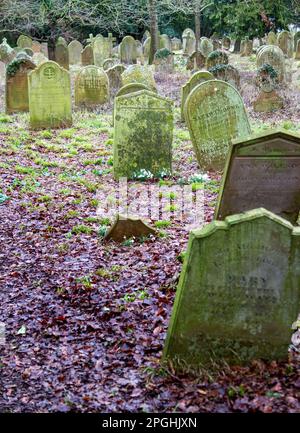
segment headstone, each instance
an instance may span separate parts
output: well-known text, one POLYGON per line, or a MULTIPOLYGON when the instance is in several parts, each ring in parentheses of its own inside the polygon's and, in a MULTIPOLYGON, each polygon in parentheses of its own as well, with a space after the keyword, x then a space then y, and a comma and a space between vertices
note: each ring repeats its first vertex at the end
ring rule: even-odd
POLYGON ((180 51, 182 48, 182 43, 180 39, 175 37, 171 39, 171 51, 180 51))
POLYGON ((206 59, 200 51, 197 54, 196 50, 191 56, 190 55, 187 61, 186 68, 186 69, 191 71, 195 71, 206 68, 205 67, 206 61, 206 59))
POLYGON ((53 61, 49 61, 42 64, 36 69, 30 73, 28 77, 29 99, 30 123, 31 128, 35 129, 67 127, 72 125, 72 120, 71 92, 70 75, 68 71, 61 67, 53 61))
POLYGON ((29 72, 35 69, 36 65, 32 61, 27 58, 22 58, 18 59, 14 59, 11 63, 7 65, 6 72, 6 90, 5 94, 6 98, 6 111, 8 114, 20 112, 25 112, 29 111, 28 88, 28 76, 29 72))
POLYGON ((231 365, 243 365, 257 359, 270 360, 287 360, 289 346, 291 339, 291 325, 296 319, 299 312, 300 291, 299 286, 300 270, 299 261, 300 231, 285 220, 261 208, 244 213, 227 217, 225 221, 214 221, 205 227, 191 232, 186 256, 177 291, 163 356, 175 364, 211 368, 218 366, 224 367, 224 363, 231 365))
POLYGON ((211 41, 213 45, 213 49, 214 51, 219 50, 223 49, 222 48, 222 44, 220 40, 216 37, 212 36, 211 39, 211 41))
POLYGON ((257 99, 254 101, 253 106, 255 112, 263 112, 267 113, 283 108, 284 102, 282 98, 278 95, 275 89, 277 81, 277 74, 271 65, 265 64, 261 67, 260 67, 257 74, 256 83, 260 89, 260 93, 257 99))
POLYGON ((123 72, 121 76, 122 80, 122 86, 125 86, 127 84, 134 83, 138 83, 143 84, 150 88, 151 90, 156 91, 156 85, 152 70, 152 68, 148 66, 135 65, 131 65, 123 72))
POLYGON ((68 46, 69 56, 69 61, 71 65, 80 65, 81 61, 81 53, 83 49, 83 48, 82 44, 78 41, 76 40, 74 40, 70 42, 68 46))
POLYGON ((216 214, 216 219, 223 219, 230 214, 243 212, 261 206, 286 219, 296 225, 300 208, 300 136, 283 130, 269 132, 258 136, 248 137, 246 141, 240 140, 234 143, 228 158, 228 162, 223 179, 223 185, 220 191, 216 214))
POLYGON ((200 39, 199 48, 204 57, 207 58, 210 53, 213 52, 213 44, 208 38, 204 37, 203 37, 200 39))
POLYGON ((260 50, 257 56, 257 68, 261 67, 265 64, 268 64, 272 66, 278 75, 278 81, 281 82, 284 80, 286 72, 285 65, 285 59, 282 50, 278 47, 271 45, 272 46, 267 46, 260 50))
POLYGON ((138 40, 136 40, 136 51, 137 59, 140 59, 141 63, 142 62, 144 61, 143 52, 143 47, 142 43, 138 40))
POLYGON ((136 43, 135 39, 131 36, 125 36, 122 41, 120 45, 120 54, 121 62, 125 64, 136 64, 137 60, 137 54, 136 43))
POLYGON ((152 38, 147 38, 143 45, 143 54, 146 61, 148 61, 150 53, 151 39, 152 38))
POLYGON ((241 50, 241 56, 243 57, 250 56, 253 52, 253 41, 247 38, 244 41, 243 46, 243 50, 241 50))
POLYGON ((300 39, 300 31, 297 31, 294 35, 294 49, 296 52, 297 48, 298 42, 300 39))
POLYGON ((209 72, 212 73, 215 79, 224 81, 230 84, 236 88, 237 89, 241 88, 240 87, 240 74, 238 70, 238 69, 231 65, 227 64, 221 64, 223 65, 218 65, 209 69, 209 72))
POLYGON ((143 84, 139 83, 130 83, 132 84, 128 84, 120 88, 116 95, 116 97, 126 95, 130 93, 138 92, 142 90, 146 90, 151 91, 151 89, 147 86, 143 84))
POLYGON ((190 56, 195 50, 196 44, 196 40, 194 34, 194 32, 191 33, 191 31, 187 31, 187 32, 183 34, 183 54, 190 56))
POLYGON ((119 89, 121 86, 121 76, 122 74, 125 70, 126 69, 124 65, 118 64, 110 68, 106 71, 109 80, 110 88, 113 89, 119 89))
POLYGON ((172 50, 171 42, 169 36, 166 34, 161 34, 159 38, 159 49, 166 49, 171 52, 172 50))
POLYGON ((267 45, 276 45, 277 43, 277 38, 276 34, 272 31, 271 30, 268 34, 267 39, 267 45))
POLYGON ((25 35, 20 35, 17 40, 17 45, 18 47, 23 49, 24 48, 32 48, 32 43, 33 43, 31 38, 25 35))
POLYGON ((187 123, 196 156, 200 167, 205 170, 212 169, 216 170, 223 169, 228 150, 233 139, 239 137, 243 137, 249 135, 250 131, 250 126, 242 99, 238 91, 232 86, 226 82, 215 80, 207 81, 195 87, 189 95, 185 105, 185 119, 187 123))
POLYGON ((42 42, 44 43, 41 43, 41 51, 47 59, 48 57, 49 59, 48 44, 46 42, 42 42))
POLYGON ((57 63, 62 67, 67 70, 69 70, 69 53, 67 43, 62 41, 63 38, 59 38, 56 44, 55 49, 55 57, 56 63, 57 63))
POLYGON ((97 66, 102 67, 105 60, 111 57, 112 53, 112 49, 111 40, 108 38, 104 38, 104 37, 100 35, 95 38, 94 39, 92 44, 94 56, 94 64, 97 66))
POLYGON ((109 58, 105 60, 104 59, 103 65, 103 69, 106 71, 116 65, 119 64, 119 59, 115 58, 109 58))
POLYGON ((150 31, 148 30, 146 30, 142 38, 142 42, 144 45, 144 41, 145 42, 147 38, 151 37, 150 31))
POLYGON ((222 40, 222 47, 227 50, 229 50, 231 46, 231 40, 228 36, 224 36, 222 40))
POLYGON ((158 50, 157 50, 155 54, 154 59, 155 71, 161 73, 172 74, 174 70, 174 56, 172 52, 165 48, 162 49, 158 50))
POLYGON ((115 101, 114 122, 114 174, 116 178, 123 177, 133 178, 142 171, 146 171, 151 173, 155 176, 160 176, 162 172, 171 172, 172 154, 173 124, 173 102, 146 90, 129 94, 122 96, 116 97, 115 101))
POLYGON ((130 239, 133 238, 137 240, 143 237, 147 237, 151 235, 155 237, 156 231, 149 226, 138 217, 131 215, 132 216, 122 215, 118 214, 116 220, 104 238, 106 240, 112 240, 116 242, 122 242, 126 239, 130 239))
POLYGON ((210 53, 207 58, 206 65, 207 69, 209 69, 217 65, 224 64, 228 64, 229 61, 227 53, 225 51, 217 50, 210 53))
POLYGON ((295 58, 296 60, 300 60, 300 38, 297 43, 295 58))
POLYGON ((199 71, 192 75, 192 76, 186 84, 182 87, 181 94, 181 119, 183 122, 184 118, 184 109, 186 101, 188 96, 195 87, 200 84, 206 81, 215 79, 214 78, 214 77, 210 72, 206 71, 199 71))
POLYGON ((105 104, 109 99, 109 81, 106 73, 100 68, 96 66, 86 66, 79 72, 76 78, 75 85, 75 106, 83 106, 89 108, 105 104))
POLYGON ((290 32, 283 30, 285 31, 280 32, 277 37, 277 43, 279 47, 287 57, 292 58, 293 56, 294 44, 294 40, 292 35, 290 32))
POLYGON ((0 45, 0 61, 4 62, 6 64, 10 63, 14 58, 15 57, 15 53, 13 49, 11 48, 7 42, 6 38, 3 38, 2 42, 0 45))
POLYGON ((82 66, 94 65, 94 58, 93 49, 91 45, 88 45, 82 50, 81 55, 81 62, 82 66))

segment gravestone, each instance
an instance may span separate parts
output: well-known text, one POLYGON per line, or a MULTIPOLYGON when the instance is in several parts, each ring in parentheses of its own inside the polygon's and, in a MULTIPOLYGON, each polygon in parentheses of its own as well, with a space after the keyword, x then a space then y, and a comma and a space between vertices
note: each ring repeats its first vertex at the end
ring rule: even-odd
POLYGON ((10 46, 7 42, 6 38, 3 38, 2 42, 0 45, 0 61, 4 62, 6 64, 10 63, 14 58, 16 53, 15 52, 10 46))
POLYGON ((121 86, 121 76, 123 72, 124 72, 126 68, 124 65, 118 64, 108 69, 106 72, 109 80, 110 88, 115 89, 119 89, 121 86))
POLYGON ((6 111, 8 114, 20 112, 25 112, 29 111, 28 86, 28 76, 29 72, 35 69, 36 65, 32 61, 27 58, 20 58, 14 60, 9 64, 7 65, 6 72, 6 90, 5 94, 6 102, 6 111))
POLYGON ((229 50, 231 46, 231 40, 228 36, 224 36, 222 40, 222 47, 227 50, 229 50))
POLYGON ((183 54, 190 56, 195 50, 196 45, 196 41, 193 31, 191 34, 191 31, 187 31, 183 36, 183 54))
POLYGON ((31 128, 35 129, 69 127, 72 123, 71 88, 69 72, 51 60, 42 64, 28 75, 30 123, 31 128))
POLYGON ((276 45, 277 43, 277 38, 276 34, 272 31, 271 30, 268 34, 267 39, 267 45, 276 45))
POLYGON ((172 47, 170 39, 168 35, 166 34, 161 34, 159 38, 159 49, 166 49, 171 52, 172 51, 172 47))
POLYGON ((105 60, 106 59, 110 58, 112 54, 112 43, 110 38, 106 38, 100 35, 95 38, 94 39, 92 44, 94 56, 94 64, 97 66, 102 67, 105 60))
POLYGON ((189 95, 186 102, 184 115, 190 134, 194 149, 200 168, 206 170, 210 169, 219 170, 224 168, 225 159, 232 139, 249 135, 250 131, 250 126, 242 99, 238 91, 232 86, 224 81, 212 80, 200 84, 193 89, 189 95))
POLYGON ((151 42, 151 38, 149 38, 151 37, 147 38, 143 45, 143 53, 144 57, 147 62, 149 61, 150 50, 151 42))
POLYGON ((119 64, 119 59, 117 58, 109 58, 105 60, 104 60, 103 64, 102 68, 106 71, 116 65, 119 64))
POLYGON ((215 79, 220 80, 227 82, 233 86, 237 89, 241 88, 240 87, 240 74, 238 70, 238 69, 231 65, 227 64, 221 64, 223 65, 218 65, 209 69, 209 72, 212 73, 215 79))
POLYGON ((143 47, 142 43, 138 40, 136 40, 136 51, 137 59, 139 59, 143 64, 144 60, 143 51, 143 47))
POLYGON ((294 41, 293 37, 291 33, 285 30, 281 32, 280 32, 277 37, 277 44, 279 47, 287 57, 291 58, 293 57, 294 41))
POLYGON ((294 35, 294 49, 296 52, 297 48, 298 42, 300 39, 300 31, 297 31, 294 35))
POLYGON ((97 106, 105 104, 109 99, 109 81, 106 73, 100 68, 96 66, 86 66, 79 72, 76 78, 75 83, 75 106, 82 106, 90 108, 97 106))
POLYGON ((259 68, 257 75, 256 82, 260 90, 260 93, 257 99, 254 101, 253 106, 255 112, 263 112, 267 113, 283 108, 284 102, 282 98, 278 95, 275 89, 277 81, 277 75, 274 69, 270 65, 266 64, 259 68))
POLYGON ((151 90, 156 92, 156 85, 152 70, 152 68, 148 66, 136 65, 131 65, 123 72, 121 76, 122 82, 122 86, 125 86, 126 84, 137 83, 143 84, 150 88, 151 90))
POLYGON ((174 70, 174 56, 172 52, 165 48, 162 49, 158 50, 157 50, 155 54, 154 59, 155 71, 161 73, 172 74, 174 70))
POLYGON ((282 50, 278 47, 271 45, 266 46, 260 50, 257 56, 257 67, 259 68, 266 64, 268 64, 272 66, 276 72, 278 76, 278 81, 281 82, 285 79, 286 70, 285 67, 285 59, 282 50))
POLYGON ((173 122, 173 102, 157 95, 147 90, 143 90, 138 92, 116 97, 115 101, 114 120, 114 174, 116 178, 123 177, 134 178, 143 170, 150 172, 155 176, 160 176, 162 172, 171 172, 172 156, 173 122))
POLYGON ((243 365, 257 359, 270 360, 287 360, 292 331, 291 326, 296 319, 299 312, 300 292, 299 286, 300 278, 300 228, 294 228, 289 222, 262 208, 244 213, 227 217, 225 221, 214 221, 202 229, 194 230, 190 233, 188 247, 177 291, 163 355, 164 359, 172 360, 174 364, 202 367, 224 366, 224 362, 230 365, 243 365))
POLYGON ((41 51, 47 59, 48 57, 49 59, 48 44, 46 42, 42 42, 44 43, 41 43, 41 51))
POLYGON ((18 47, 23 49, 24 48, 32 48, 32 43, 33 43, 31 38, 25 35, 20 35, 17 40, 17 45, 18 47))
POLYGON ((151 37, 150 31, 148 30, 147 29, 143 35, 142 40, 143 45, 144 43, 145 42, 147 38, 151 37))
POLYGON ((69 61, 71 65, 80 65, 81 61, 81 53, 83 49, 83 48, 82 44, 78 41, 76 40, 74 40, 70 42, 68 46, 69 56, 69 61))
POLYGON ((227 53, 225 51, 217 50, 212 52, 208 55, 206 62, 206 68, 209 69, 215 66, 222 64, 228 64, 229 61, 227 53))
POLYGON ((296 60, 300 60, 300 38, 297 43, 295 58, 296 60))
POLYGON ((248 38, 246 38, 243 42, 243 44, 241 52, 241 56, 243 57, 250 56, 253 52, 253 41, 248 38))
POLYGON ((243 212, 258 207, 264 207, 289 221, 293 224, 296 224, 300 207, 300 139, 299 135, 289 133, 284 130, 280 131, 271 131, 262 135, 249 137, 245 140, 239 140, 233 145, 228 157, 215 215, 217 219, 223 219, 230 214, 243 212))
POLYGON ((210 53, 213 52, 213 44, 208 38, 204 37, 203 36, 200 40, 199 44, 199 48, 204 57, 207 58, 210 53))
POLYGON ((136 43, 135 39, 131 36, 125 36, 122 41, 120 45, 120 54, 121 62, 125 64, 136 64, 137 60, 137 54, 136 43))
POLYGON ((182 43, 180 39, 175 37, 171 39, 171 51, 180 51, 182 48, 182 43))
POLYGON ((190 55, 187 61, 186 68, 186 69, 192 71, 196 71, 200 69, 205 69, 206 59, 200 51, 197 54, 196 50, 191 56, 190 55))
POLYGON ((199 71, 192 75, 192 76, 184 86, 182 87, 181 92, 181 120, 184 121, 184 109, 186 101, 188 96, 195 87, 200 84, 206 81, 215 79, 214 78, 214 77, 210 72, 206 71, 199 71))
POLYGON ((69 70, 69 54, 68 47, 66 43, 67 42, 63 42, 63 38, 60 37, 57 42, 55 46, 55 61, 62 67, 67 70, 69 70))
POLYGON ((146 90, 151 91, 151 89, 147 86, 143 84, 139 83, 130 83, 132 84, 128 84, 120 88, 116 95, 116 97, 126 95, 130 93, 138 92, 142 90, 146 90))
POLYGON ((91 45, 88 45, 82 50, 81 55, 81 62, 82 66, 86 66, 93 65, 94 63, 94 58, 93 49, 91 45))

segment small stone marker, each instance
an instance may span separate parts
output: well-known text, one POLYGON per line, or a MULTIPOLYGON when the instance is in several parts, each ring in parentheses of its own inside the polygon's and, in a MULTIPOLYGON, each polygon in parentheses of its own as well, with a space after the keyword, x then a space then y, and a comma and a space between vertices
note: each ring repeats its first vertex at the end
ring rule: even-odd
POLYGON ((125 64, 136 64, 137 60, 137 50, 136 43, 135 39, 131 36, 125 36, 122 41, 120 45, 120 54, 121 62, 125 64))
POLYGON ((156 85, 152 70, 152 68, 148 66, 136 65, 131 65, 123 72, 121 76, 122 82, 122 86, 133 83, 138 83, 143 84, 150 88, 151 90, 156 91, 156 85))
POLYGON ((173 102, 147 90, 143 90, 114 98, 115 99, 114 120, 114 174, 116 178, 123 177, 134 178, 142 171, 146 170, 155 176, 159 176, 163 172, 171 173, 172 155, 173 123, 173 102))
POLYGON ((13 60, 7 67, 6 70, 6 112, 8 113, 25 112, 29 111, 28 86, 28 76, 29 72, 35 69, 36 65, 32 61, 27 58, 21 58, 13 60))
POLYGON ((210 72, 206 71, 199 71, 192 75, 192 76, 188 81, 182 88, 181 93, 181 119, 184 120, 184 109, 187 97, 196 86, 206 81, 215 79, 214 78, 214 77, 210 72))
POLYGON ((74 40, 70 42, 68 46, 69 56, 69 61, 71 65, 80 65, 81 61, 81 53, 83 49, 83 48, 82 44, 78 41, 76 40, 74 40))
POLYGON ((81 62, 82 66, 94 65, 94 58, 93 49, 91 45, 88 45, 82 50, 81 55, 81 62))
POLYGON ((106 73, 100 68, 96 66, 86 66, 79 72, 76 78, 75 85, 75 106, 84 106, 90 108, 99 105, 105 104, 109 99, 109 81, 106 73))
POLYGON ((268 34, 267 39, 267 44, 270 45, 276 45, 277 41, 277 37, 275 33, 272 31, 271 30, 268 34))
POLYGON ((69 72, 51 60, 43 63, 37 68, 29 74, 28 79, 29 99, 30 125, 33 129, 69 127, 72 123, 71 88, 69 72))
POLYGON ((116 242, 122 242, 126 239, 130 239, 133 238, 138 239, 142 237, 154 236, 156 235, 156 231, 143 222, 139 217, 133 216, 127 216, 118 214, 116 220, 113 225, 104 238, 106 240, 112 240, 116 242))
POLYGON ((164 351, 164 358, 172 360, 176 364, 209 367, 213 364, 246 364, 255 359, 276 360, 286 360, 291 339, 291 325, 296 319, 299 312, 300 292, 299 286, 300 270, 299 256, 300 252, 300 229, 294 227, 287 221, 264 209, 256 209, 245 213, 227 217, 225 221, 215 221, 199 230, 193 230, 190 234, 189 242, 176 296, 164 351))
POLYGON ((215 215, 217 219, 223 220, 227 215, 243 212, 258 207, 264 207, 296 225, 300 208, 300 136, 283 130, 269 132, 262 135, 250 137, 246 140, 240 140, 234 143, 228 157, 215 215))
POLYGON ((225 82, 217 80, 207 81, 195 87, 189 95, 185 104, 185 119, 187 123, 196 156, 200 167, 205 170, 213 169, 218 170, 223 169, 228 150, 232 139, 239 137, 244 137, 250 134, 250 126, 242 99, 238 91, 232 86, 225 82))

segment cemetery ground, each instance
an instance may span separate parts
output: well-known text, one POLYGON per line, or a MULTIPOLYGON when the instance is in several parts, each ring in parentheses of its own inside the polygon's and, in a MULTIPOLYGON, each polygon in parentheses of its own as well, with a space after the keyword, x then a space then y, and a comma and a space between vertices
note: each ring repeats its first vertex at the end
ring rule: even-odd
MULTIPOLYGON (((0 170, 1 174, 0 199, 0 267, 0 316, 6 325, 6 344, 0 347, 0 406, 3 412, 115 412, 119 411, 180 412, 300 412, 300 366, 295 352, 288 363, 264 363, 258 360, 247 367, 223 368, 217 373, 203 371, 176 373, 171 365, 161 365, 160 359, 189 233, 175 215, 168 220, 150 222, 157 231, 156 238, 128 240, 120 244, 102 241, 105 230, 112 223, 111 219, 98 217, 96 212, 102 192, 106 187, 117 186, 112 173, 113 149, 112 100, 97 112, 74 111, 72 128, 55 130, 33 131, 28 130, 28 114, 4 115, 4 106, 0 106, 0 170)), ((155 74, 159 94, 170 97, 175 103, 175 126, 173 146, 173 176, 156 182, 172 186, 181 182, 192 183, 194 189, 205 189, 205 223, 212 221, 221 175, 210 171, 208 179, 199 177, 199 170, 186 126, 180 120, 180 88, 189 78, 178 64, 172 76, 155 74)), ((279 91, 286 101, 286 109, 266 115, 254 113, 251 105, 258 92, 254 86, 255 62, 251 57, 242 59, 232 56, 232 61, 241 71, 241 91, 254 133, 279 125, 287 130, 300 131, 300 70, 295 63, 290 73, 290 83, 279 91)), ((4 100, 2 86, 0 100, 4 100)), ((148 185, 156 181, 144 180, 148 185)), ((136 182, 130 181, 129 190, 136 182)))

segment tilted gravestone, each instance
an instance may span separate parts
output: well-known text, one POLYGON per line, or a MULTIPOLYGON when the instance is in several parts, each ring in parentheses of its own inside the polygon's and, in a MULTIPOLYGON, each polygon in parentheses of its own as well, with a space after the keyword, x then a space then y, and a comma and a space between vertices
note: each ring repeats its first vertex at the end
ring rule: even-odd
POLYGON ((286 360, 291 337, 291 325, 296 319, 299 312, 300 292, 300 229, 294 227, 287 221, 264 209, 260 208, 245 213, 227 217, 225 221, 215 221, 201 229, 191 231, 187 251, 177 291, 164 351, 164 358, 179 364, 183 363, 194 366, 210 366, 215 363, 246 364, 255 359, 276 360, 286 360))
POLYGON ((246 136, 250 134, 250 126, 242 99, 238 91, 232 86, 225 82, 217 80, 207 81, 195 87, 189 95, 185 105, 185 119, 187 123, 196 156, 200 167, 205 170, 211 169, 218 170, 224 168, 225 161, 230 144, 234 138, 246 136))
POLYGON ((6 70, 6 66, 4 62, 0 61, 0 83, 2 86, 5 82, 6 70))
POLYGON ((55 49, 55 61, 62 67, 67 70, 69 70, 69 54, 68 47, 66 43, 67 42, 63 42, 63 38, 59 38, 56 44, 55 49))
POLYGON ((99 105, 105 104, 109 99, 109 81, 106 73, 100 68, 96 66, 85 66, 79 73, 76 78, 75 83, 75 106, 93 107, 99 105))
POLYGON ((108 69, 106 72, 109 79, 110 88, 115 89, 119 89, 121 86, 121 76, 123 72, 124 72, 126 68, 124 65, 118 64, 108 69))
POLYGON ((143 84, 150 88, 151 90, 156 91, 156 85, 152 70, 152 68, 148 66, 135 65, 131 65, 123 72, 121 76, 122 82, 122 86, 133 83, 138 83, 143 84))
POLYGON ((70 42, 68 46, 69 56, 69 61, 71 65, 79 65, 81 62, 81 53, 83 49, 83 48, 82 44, 78 41, 76 40, 74 40, 70 42))
POLYGON ((56 63, 52 61, 48 61, 43 63, 37 68, 29 74, 28 79, 29 99, 30 125, 32 129, 55 128, 66 127, 71 126, 72 122, 71 90, 70 75, 68 71, 61 67, 56 63))
POLYGON ((134 178, 142 171, 150 172, 155 176, 159 176, 164 172, 171 173, 172 155, 173 123, 173 102, 147 90, 140 91, 121 96, 115 98, 114 121, 114 174, 116 178, 123 177, 134 178))
POLYGON ((262 135, 249 137, 246 141, 240 140, 234 143, 228 157, 215 215, 217 219, 223 219, 230 214, 243 212, 258 207, 264 207, 296 225, 300 208, 300 136, 281 130, 268 132, 262 135))
POLYGON ((214 77, 210 72, 206 71, 199 71, 192 75, 192 76, 184 86, 182 87, 181 92, 181 119, 184 120, 184 109, 186 101, 188 96, 195 87, 200 84, 206 81, 215 79, 214 78, 214 77))
POLYGON ((137 48, 135 39, 131 36, 125 36, 122 41, 120 45, 120 54, 121 62, 125 64, 136 64, 137 62, 137 48))
POLYGON ((94 65, 94 58, 93 49, 91 45, 88 45, 82 50, 81 55, 81 62, 82 66, 94 65))
POLYGON ((257 67, 259 68, 266 64, 271 65, 276 72, 278 76, 278 81, 281 82, 285 79, 286 70, 285 67, 285 60, 283 52, 280 48, 273 45, 268 45, 263 48, 258 52, 257 57, 257 67))
POLYGON ((8 113, 25 112, 29 111, 28 86, 28 76, 29 72, 33 70, 37 66, 32 61, 27 58, 14 59, 7 67, 6 70, 6 90, 5 94, 6 98, 6 112, 8 113))

